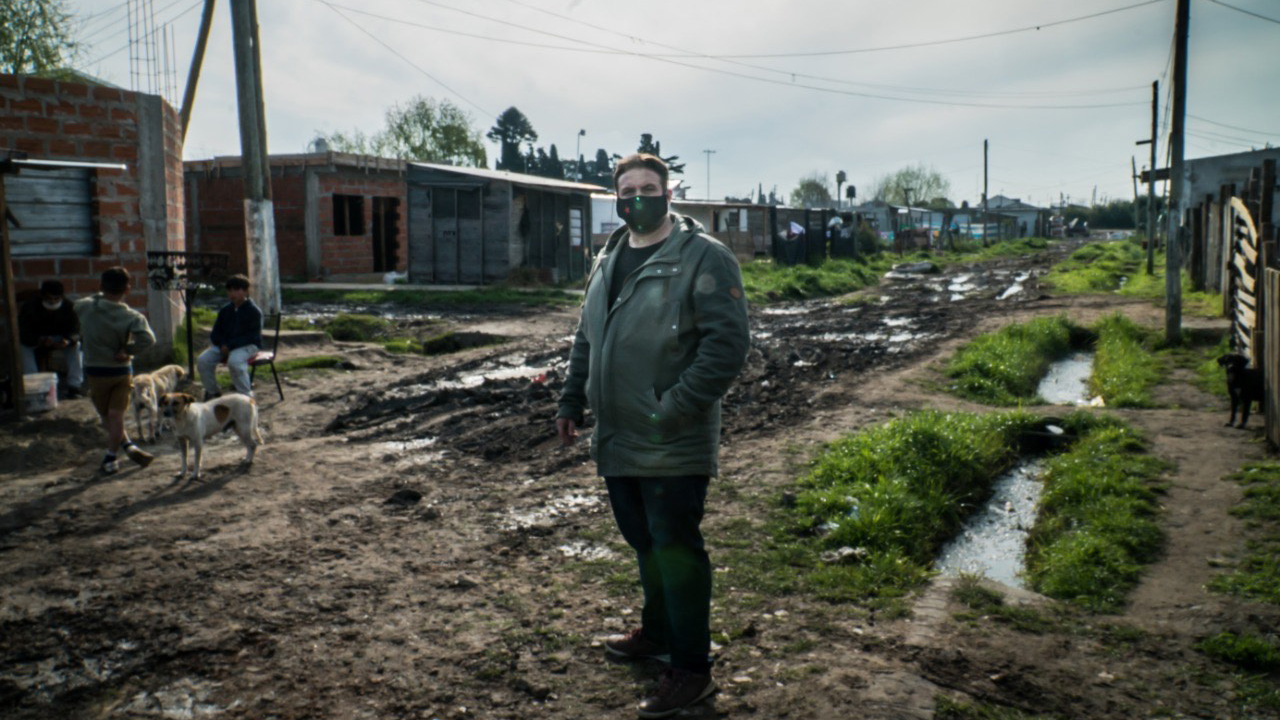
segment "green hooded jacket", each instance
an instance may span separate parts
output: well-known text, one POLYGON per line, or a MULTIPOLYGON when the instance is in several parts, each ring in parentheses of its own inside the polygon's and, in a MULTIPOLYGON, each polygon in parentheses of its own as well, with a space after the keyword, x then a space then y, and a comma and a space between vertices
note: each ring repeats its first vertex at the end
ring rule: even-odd
POLYGON ((135 355, 152 346, 156 341, 155 335, 143 315, 124 303, 109 300, 100 293, 77 301, 74 307, 80 323, 86 374, 129 374, 132 366, 131 360, 117 361, 114 356, 120 351, 135 355))
POLYGON ((690 217, 672 214, 675 227, 660 249, 626 280, 612 308, 607 305, 618 243, 628 241, 626 226, 614 232, 595 261, 589 279, 557 416, 582 424, 585 407, 592 408, 597 423, 592 438, 592 453, 601 476, 653 477, 718 474, 721 400, 745 364, 750 340, 746 301, 737 260, 727 247, 702 233, 703 227, 690 217))

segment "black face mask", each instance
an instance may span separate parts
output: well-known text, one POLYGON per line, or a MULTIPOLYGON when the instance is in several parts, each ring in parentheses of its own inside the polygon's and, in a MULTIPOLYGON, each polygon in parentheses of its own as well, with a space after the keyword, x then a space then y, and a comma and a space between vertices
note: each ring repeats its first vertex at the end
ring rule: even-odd
POLYGON ((642 234, 651 232, 659 228, 668 213, 668 200, 665 194, 657 196, 636 196, 629 198, 618 198, 616 202, 617 214, 626 224, 632 232, 642 234))

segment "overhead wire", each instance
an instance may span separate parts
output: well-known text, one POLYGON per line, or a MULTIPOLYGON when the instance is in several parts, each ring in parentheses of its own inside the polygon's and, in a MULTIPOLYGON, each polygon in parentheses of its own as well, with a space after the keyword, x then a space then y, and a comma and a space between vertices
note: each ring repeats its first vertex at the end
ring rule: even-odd
POLYGON ((1280 133, 1252 129, 1211 120, 1205 117, 1189 114, 1188 117, 1196 120, 1202 122, 1238 131, 1268 136, 1280 136, 1280 133))
MULTIPOLYGON (((1079 104, 1075 105, 1051 104, 1012 104, 968 102, 906 97, 837 89, 796 82, 787 82, 725 69, 708 67, 657 55, 625 49, 622 54, 693 69, 786 87, 811 90, 830 94, 922 104, 946 106, 1005 109, 1042 109, 1065 110, 1129 107, 1144 104, 1139 102, 1079 104)), ((573 38, 548 31, 535 29, 513 22, 480 14, 429 0, 414 0, 417 2, 430 5, 487 21, 590 46, 612 49, 599 43, 573 38)), ((332 4, 327 0, 315 0, 328 5, 332 4)), ((1149 0, 1148 4, 1165 0, 1149 0)))
POLYGON ((443 88, 448 92, 487 116, 493 116, 493 113, 466 97, 426 70, 384 41, 347 16, 331 3, 326 0, 317 0, 331 9, 333 12, 366 35, 377 42, 419 72, 443 88))
POLYGON ((1280 24, 1280 19, 1273 18, 1235 6, 1219 0, 1210 0, 1210 2, 1249 16, 1273 23, 1280 24))
MULTIPOLYGON (((519 0, 505 0, 510 4, 550 16, 557 19, 578 24, 593 30, 609 33, 629 40, 677 51, 682 54, 674 55, 651 53, 655 57, 698 58, 719 61, 752 69, 784 75, 794 78, 799 77, 834 83, 906 92, 1003 97, 1046 97, 1077 96, 1110 94, 1141 89, 1141 86, 1081 91, 1022 91, 1014 92, 982 91, 930 88, 919 88, 853 81, 825 76, 789 71, 756 64, 740 62, 735 58, 747 56, 723 55, 692 51, 665 43, 648 40, 564 14, 544 9, 519 0)), ((1052 24, 1063 24, 1093 17, 1085 16, 1052 24)), ((1027 29, 1001 31, 995 35, 1009 34, 1027 29)), ((948 40, 939 42, 944 45, 955 40, 948 40)), ((1150 2, 1129 7, 1139 7, 1150 2)), ((973 36, 973 40, 985 36, 973 36)))

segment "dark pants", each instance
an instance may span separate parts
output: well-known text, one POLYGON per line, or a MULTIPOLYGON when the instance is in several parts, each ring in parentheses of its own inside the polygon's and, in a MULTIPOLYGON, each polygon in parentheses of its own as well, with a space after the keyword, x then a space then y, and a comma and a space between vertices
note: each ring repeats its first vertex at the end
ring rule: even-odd
POLYGON ((711 593, 711 568, 699 527, 703 515, 709 479, 706 475, 656 478, 608 477, 606 483, 614 516, 623 537, 636 552, 644 595, 643 628, 646 637, 669 648, 672 667, 702 673, 710 671, 710 644, 709 621, 711 593))

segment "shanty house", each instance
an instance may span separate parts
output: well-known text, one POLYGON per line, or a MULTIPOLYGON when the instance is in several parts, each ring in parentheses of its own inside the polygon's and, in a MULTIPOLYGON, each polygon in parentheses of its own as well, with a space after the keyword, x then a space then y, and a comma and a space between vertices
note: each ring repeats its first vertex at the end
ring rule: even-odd
POLYGON ((418 284, 483 284, 505 280, 511 272, 524 267, 546 283, 582 280, 590 266, 591 195, 604 189, 594 185, 502 171, 424 163, 408 163, 409 282, 418 284))

